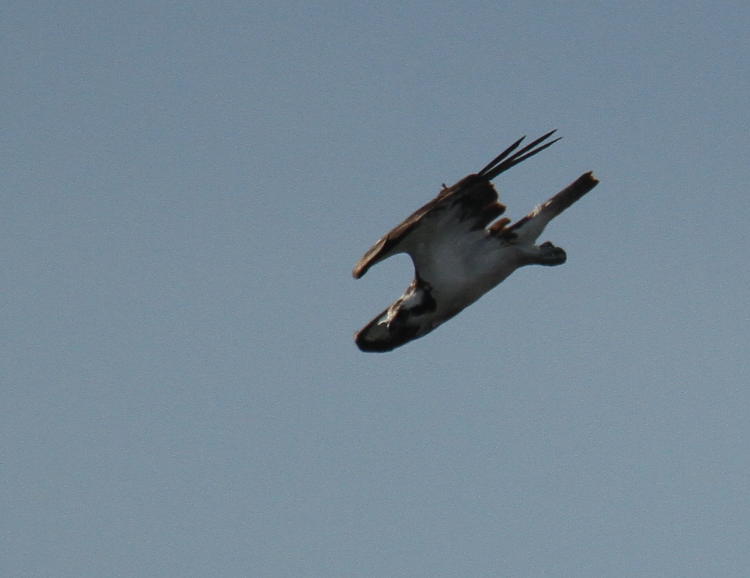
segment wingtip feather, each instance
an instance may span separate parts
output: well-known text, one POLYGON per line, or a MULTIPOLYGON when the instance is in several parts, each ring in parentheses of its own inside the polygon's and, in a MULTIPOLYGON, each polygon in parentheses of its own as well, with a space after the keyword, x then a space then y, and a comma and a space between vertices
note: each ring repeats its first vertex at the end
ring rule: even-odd
POLYGON ((523 137, 514 143, 499 155, 478 173, 489 180, 493 180, 496 176, 528 158, 535 155, 553 144, 563 137, 559 137, 538 147, 541 143, 555 133, 557 129, 553 129, 525 146, 519 150, 514 151, 526 137, 523 137))

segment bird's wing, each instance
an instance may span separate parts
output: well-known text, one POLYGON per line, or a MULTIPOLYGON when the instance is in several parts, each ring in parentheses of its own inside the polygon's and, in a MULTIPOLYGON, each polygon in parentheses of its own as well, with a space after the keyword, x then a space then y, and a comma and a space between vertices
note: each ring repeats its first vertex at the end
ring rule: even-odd
POLYGON ((575 181, 543 203, 539 205, 530 213, 512 225, 503 229, 498 236, 510 240, 521 241, 525 243, 534 243, 541 234, 549 222, 596 186, 599 182, 592 172, 587 172, 575 181))
POLYGON ((353 271, 354 278, 361 278, 371 266, 395 254, 408 253, 411 257, 417 270, 427 266, 431 256, 435 250, 460 233, 482 229, 504 211, 505 207, 498 202, 498 195, 494 188, 486 178, 479 175, 470 175, 455 185, 442 190, 437 197, 416 211, 375 243, 365 254, 356 265, 353 271))
MULTIPOLYGON (((505 211, 505 206, 498 202, 498 194, 490 181, 501 173, 551 145, 559 138, 537 147, 555 131, 551 131, 517 151, 523 138, 516 141, 476 174, 469 175, 451 187, 445 188, 432 200, 416 211, 375 243, 353 268, 353 276, 360 279, 371 266, 395 254, 407 253, 411 256, 417 272, 430 270, 434 271, 438 265, 449 266, 450 260, 444 257, 456 250, 461 238, 470 231, 480 231, 505 211)), ((492 228, 496 234, 508 220, 502 220, 492 228)))

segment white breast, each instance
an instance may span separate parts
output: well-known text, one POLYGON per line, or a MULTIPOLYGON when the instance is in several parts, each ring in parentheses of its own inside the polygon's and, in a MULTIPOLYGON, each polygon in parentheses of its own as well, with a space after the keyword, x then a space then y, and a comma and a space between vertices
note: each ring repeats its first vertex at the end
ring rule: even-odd
POLYGON ((419 275, 430 284, 436 299, 442 308, 460 309, 473 302, 508 277, 521 264, 520 253, 518 248, 488 236, 482 230, 457 237, 448 237, 438 245, 433 244, 429 257, 420 263, 419 275))

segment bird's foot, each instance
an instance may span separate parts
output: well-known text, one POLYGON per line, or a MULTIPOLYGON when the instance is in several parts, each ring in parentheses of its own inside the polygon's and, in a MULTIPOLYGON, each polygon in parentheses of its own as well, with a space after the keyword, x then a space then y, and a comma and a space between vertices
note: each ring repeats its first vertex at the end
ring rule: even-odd
POLYGON ((562 248, 554 246, 551 242, 545 242, 539 246, 539 259, 538 264, 542 265, 553 266, 562 264, 567 260, 566 252, 562 248))

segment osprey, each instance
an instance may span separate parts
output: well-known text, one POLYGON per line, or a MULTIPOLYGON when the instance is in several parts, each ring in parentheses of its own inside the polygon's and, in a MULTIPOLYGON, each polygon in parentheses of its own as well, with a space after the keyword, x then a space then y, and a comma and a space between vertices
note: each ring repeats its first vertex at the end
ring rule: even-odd
POLYGON ((501 173, 552 145, 557 139, 541 144, 553 134, 554 130, 516 151, 525 137, 516 141, 476 174, 470 174, 451 187, 443 187, 437 197, 416 211, 375 243, 353 268, 353 277, 360 278, 373 265, 395 254, 408 253, 415 267, 415 277, 402 296, 355 334, 355 342, 361 350, 382 352, 391 350, 428 333, 474 302, 520 267, 534 264, 551 266, 563 264, 567 257, 565 251, 549 242, 534 244, 550 221, 597 185, 598 181, 590 171, 512 225, 507 217, 495 221, 505 210, 491 181, 501 173))

